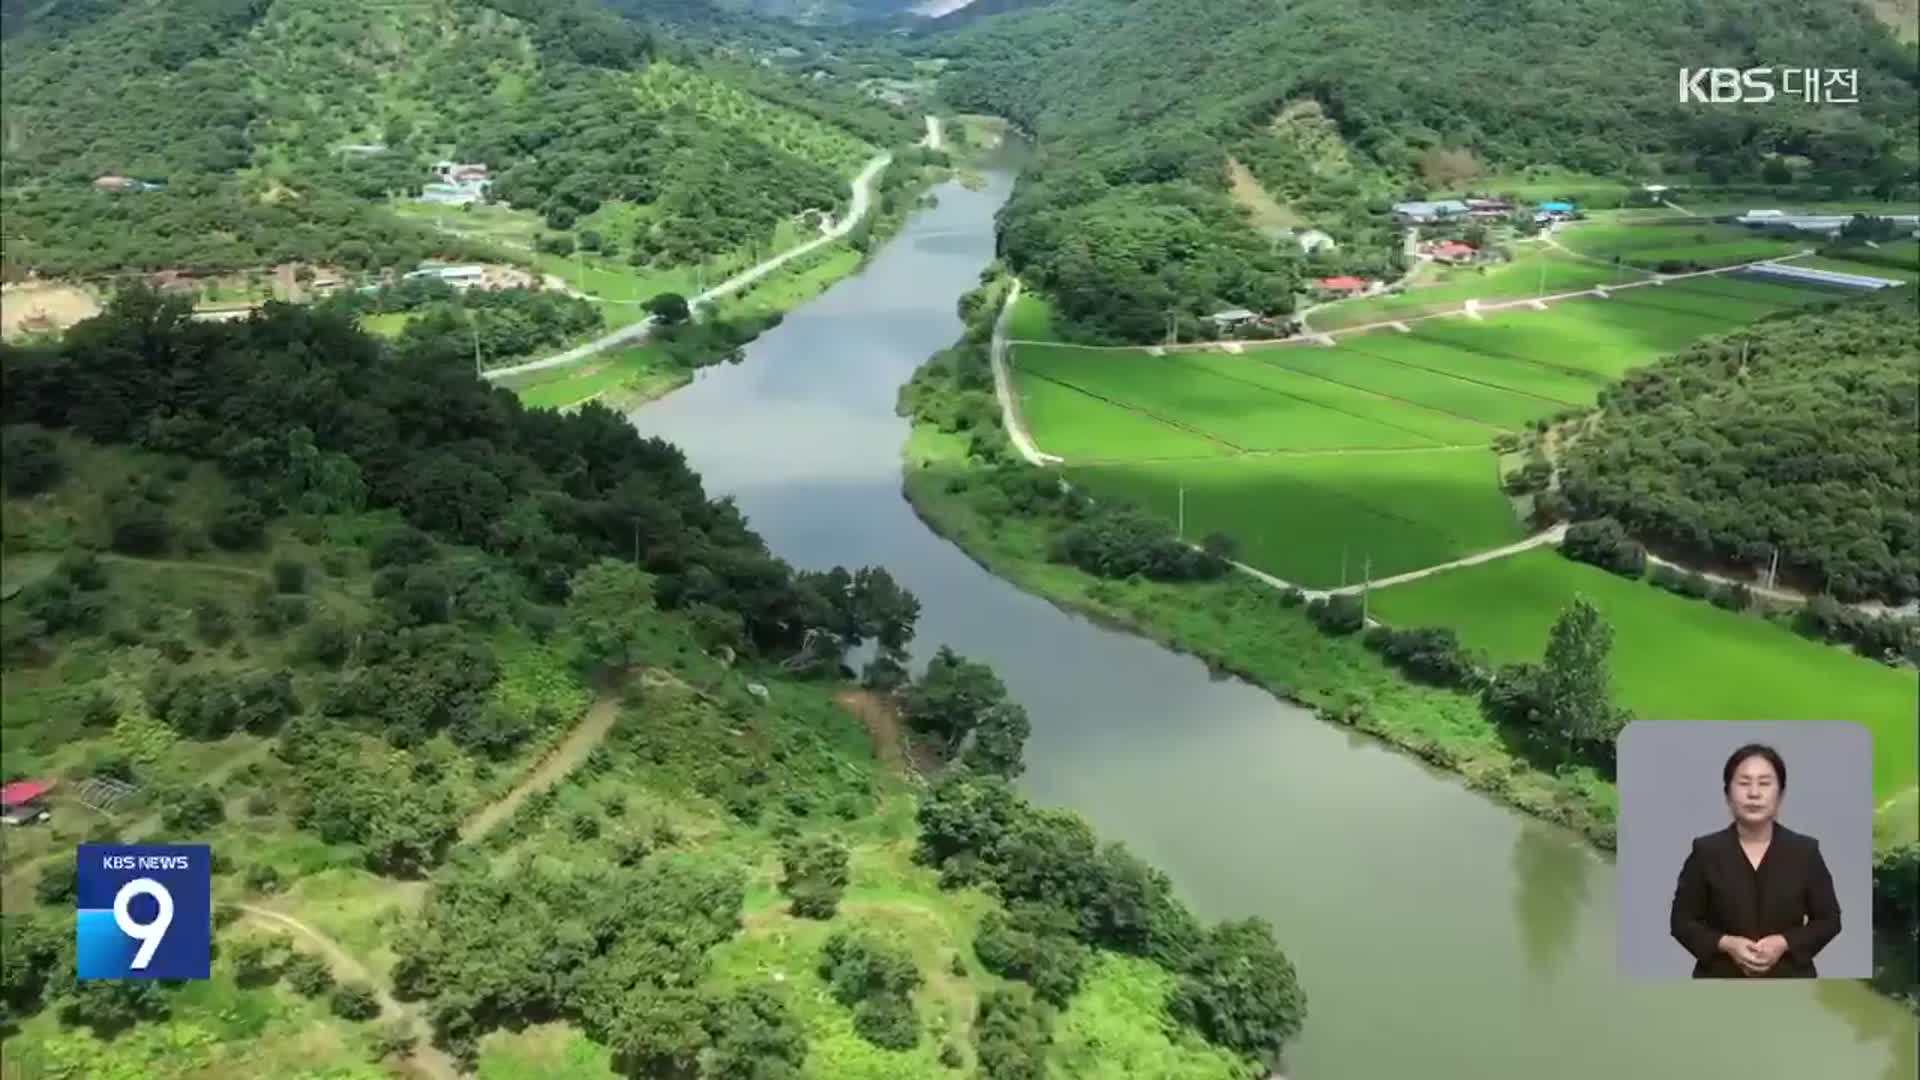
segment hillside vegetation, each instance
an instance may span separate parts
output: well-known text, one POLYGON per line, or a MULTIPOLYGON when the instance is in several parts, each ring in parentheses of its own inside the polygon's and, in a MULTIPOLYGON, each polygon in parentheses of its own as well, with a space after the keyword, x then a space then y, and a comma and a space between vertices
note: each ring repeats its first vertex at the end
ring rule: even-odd
POLYGON ((1878 597, 1899 604, 1920 594, 1920 409, 1920 302, 1911 288, 1824 312, 1773 318, 1739 334, 1696 345, 1602 392, 1599 417, 1575 439, 1564 461, 1562 488, 1577 516, 1612 516, 1658 546, 1691 560, 1764 570, 1778 549, 1781 580, 1848 600, 1878 597))
POLYGON ((1002 221, 1003 252, 1029 283, 1056 295, 1067 319, 1109 337, 1146 341, 1163 335, 1169 307, 1196 317, 1225 304, 1284 311, 1288 282, 1303 271, 1260 261, 1267 246, 1228 202, 1225 165, 1230 154, 1280 197, 1312 192, 1321 204, 1312 216, 1357 253, 1357 268, 1393 269, 1391 254, 1360 223, 1384 209, 1385 196, 1499 183, 1532 165, 1600 177, 1701 176, 1714 183, 1760 180, 1770 153, 1806 159, 1803 179, 1825 188, 1888 195, 1913 182, 1917 65, 1862 5, 1796 10, 1752 1, 1704 6, 1682 1, 1532 0, 1493 7, 1466 0, 1421 5, 1313 0, 1280 6, 1255 1, 1062 0, 963 23, 956 32, 930 34, 917 48, 950 61, 940 90, 959 107, 1007 116, 1038 137, 1042 148, 1002 221), (1778 56, 1808 67, 1860 69, 1859 105, 1814 105, 1790 99, 1763 106, 1677 108, 1674 99, 1678 69, 1778 56), (1325 136, 1335 132, 1346 148, 1333 154, 1325 136))
POLYGON ((773 71, 744 74, 738 61, 709 60, 697 39, 665 36, 592 3, 317 0, 192 0, 186 5, 128 1, 40 15, 4 42, 6 274, 98 274, 121 269, 224 269, 298 260, 364 268, 411 264, 427 253, 459 254, 459 243, 397 219, 376 204, 419 191, 432 161, 451 156, 488 163, 503 198, 542 215, 548 228, 565 229, 606 202, 632 203, 646 212, 606 247, 642 252, 636 262, 691 259, 769 242, 778 222, 808 208, 830 210, 844 198, 845 179, 881 142, 910 141, 917 123, 841 87, 817 88, 773 71), (115 195, 89 186, 105 174, 162 184, 161 190, 115 195))
POLYGON ((797 571, 771 555, 728 500, 710 500, 678 451, 596 405, 569 416, 530 410, 424 343, 386 344, 356 331, 348 313, 277 305, 239 323, 192 322, 184 303, 134 288, 54 344, 0 348, 4 406, 4 776, 58 779, 53 822, 7 833, 1 859, 0 1054, 29 1076, 382 1075, 382 1069, 594 1069, 592 1075, 883 1078, 976 1067, 986 1077, 1039 1077, 1057 1060, 1127 1061, 1158 1075, 1229 1080, 1298 1035, 1306 1001, 1265 923, 1199 924, 1160 875, 1070 815, 1030 808, 1006 783, 1020 772, 1027 717, 989 669, 941 649, 916 679, 904 667, 920 605, 881 569, 797 571), (72 844, 86 840, 211 843, 216 855, 217 960, 207 983, 75 982, 72 844), (134 786, 132 799, 95 811, 81 797, 100 778, 134 786), (858 688, 842 663, 862 642, 875 649, 858 688))

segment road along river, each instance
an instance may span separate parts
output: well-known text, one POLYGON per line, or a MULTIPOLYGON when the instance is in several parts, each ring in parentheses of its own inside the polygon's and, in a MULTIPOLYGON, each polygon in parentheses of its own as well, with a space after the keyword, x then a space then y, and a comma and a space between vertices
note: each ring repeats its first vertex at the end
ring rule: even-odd
POLYGON ((1272 920, 1310 995, 1309 1023, 1287 1066, 1295 1080, 1656 1080, 1737 1076, 1744 1080, 1911 1080, 1915 1075, 1915 1018, 1859 984, 1739 985, 1625 982, 1614 975, 1615 869, 1577 839, 1470 792, 1455 779, 1160 646, 1068 614, 993 577, 923 525, 900 495, 900 454, 908 426, 893 413, 897 389, 924 359, 960 335, 955 303, 993 256, 993 215, 1009 193, 1011 175, 998 171, 980 192, 951 184, 870 262, 747 347, 743 363, 703 368, 691 385, 634 413, 636 427, 681 445, 713 495, 730 494, 777 553, 799 567, 883 564, 921 599, 920 652, 944 643, 994 666, 1033 718, 1023 788, 1038 802, 1071 808, 1169 873, 1196 911, 1209 918, 1258 914, 1272 920))

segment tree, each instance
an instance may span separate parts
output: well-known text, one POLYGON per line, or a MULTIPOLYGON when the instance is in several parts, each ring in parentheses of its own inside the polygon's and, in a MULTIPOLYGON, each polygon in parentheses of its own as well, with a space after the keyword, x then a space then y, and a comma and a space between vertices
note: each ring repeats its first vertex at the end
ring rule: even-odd
POLYGON ((1023 748, 1031 729, 1027 714, 1022 706, 1012 701, 1002 701, 986 709, 974 731, 973 740, 964 753, 963 760, 968 767, 978 772, 1009 778, 1017 776, 1024 771, 1023 748))
POLYGON ((166 806, 162 818, 164 826, 171 832, 189 834, 202 833, 225 820, 224 804, 218 793, 206 785, 199 785, 177 797, 166 806))
POLYGON ((790 1080, 798 1076, 807 1054, 806 1034, 794 1019, 784 999, 764 987, 747 987, 711 1003, 706 1026, 713 1045, 705 1074, 715 1080, 790 1080))
POLYGON ((326 960, 317 954, 309 953, 296 953, 285 965, 283 971, 288 983, 296 992, 308 997, 317 997, 327 992, 334 984, 333 974, 326 960))
POLYGON ((936 740, 945 756, 952 757, 974 732, 990 710, 1006 699, 1005 687, 988 666, 958 656, 950 647, 942 646, 918 680, 907 690, 902 703, 902 713, 911 728, 936 740))
POLYGON ((331 1011, 337 1016, 350 1020, 359 1021, 371 1019, 380 1015, 381 1006, 371 986, 364 983, 352 982, 340 984, 331 992, 329 1004, 331 1011))
POLYGON ((1561 553, 1569 558, 1598 566, 1625 577, 1637 579, 1643 575, 1647 564, 1647 553, 1643 546, 1631 538, 1618 522, 1610 518, 1579 522, 1568 527, 1560 547, 1561 553))
POLYGON ((819 972, 837 1001, 852 1008, 855 1029, 870 1042, 888 1049, 909 1049, 918 1042, 919 1022, 909 997, 922 980, 910 953, 904 947, 868 932, 842 929, 829 937, 821 953, 819 972))
POLYGON ((51 437, 44 430, 26 426, 10 426, 0 433, 0 481, 4 482, 8 495, 25 496, 44 492, 57 484, 64 472, 63 462, 51 437))
POLYGON ((1063 1006, 1077 989, 1091 961, 1091 952, 1074 936, 1080 927, 1072 914, 1045 904, 1024 904, 1011 912, 994 910, 983 917, 973 948, 984 966, 993 973, 1030 983, 1036 995, 1056 1006, 1063 1006))
POLYGON ((612 1047, 616 1067, 636 1076, 691 1077, 696 1074, 700 1052, 709 1044, 706 1030, 707 1008, 694 991, 683 989, 638 989, 631 991, 602 1040, 612 1047))
POLYGON ((646 310, 664 326, 676 326, 687 322, 691 317, 691 311, 688 300, 682 294, 671 292, 662 292, 654 296, 646 302, 646 310))
POLYGON ((1047 1048, 1051 1042, 1052 1012, 1023 988, 1015 986, 989 990, 980 999, 974 1026, 974 1035, 982 1074, 989 1080, 1045 1080, 1047 1048))
POLYGON ((1611 705, 1609 663, 1613 630, 1592 602, 1578 595, 1556 621, 1549 635, 1539 686, 1539 696, 1546 734, 1557 742, 1563 753, 1596 752, 1609 761, 1612 742, 1624 723, 1624 717, 1611 705))
POLYGON ((577 574, 570 588, 572 600, 568 609, 585 658, 590 664, 623 667, 634 662, 640 627, 635 616, 653 607, 653 576, 626 563, 602 558, 577 574))
POLYGON ((127 1029, 137 1023, 165 1018, 170 1011, 169 988, 155 979, 126 979, 122 980, 77 980, 61 999, 60 1016, 65 1023, 88 1027, 103 1038, 127 1029))
POLYGON ((1306 1018, 1306 999, 1290 963, 1273 939, 1271 927, 1262 919, 1224 922, 1210 930, 1197 948, 1168 1003, 1171 1014, 1194 1027, 1210 1041, 1240 1053, 1271 1060, 1300 1032, 1306 1018))
POLYGON ((827 920, 834 916, 839 900, 849 882, 848 853, 845 847, 830 837, 812 836, 789 841, 782 849, 782 872, 781 890, 790 897, 792 914, 801 917, 827 920))

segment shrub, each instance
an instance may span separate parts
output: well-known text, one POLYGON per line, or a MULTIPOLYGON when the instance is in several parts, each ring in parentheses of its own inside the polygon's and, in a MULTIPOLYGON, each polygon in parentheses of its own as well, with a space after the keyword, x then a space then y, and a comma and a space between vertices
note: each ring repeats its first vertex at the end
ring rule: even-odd
POLYGON ((357 982, 342 984, 332 991, 329 1003, 331 1011, 336 1015, 345 1019, 357 1021, 372 1019, 380 1014, 381 1010, 377 997, 370 986, 357 982))
POLYGON ((77 892, 77 859, 60 859, 51 864, 42 873, 35 885, 35 896, 39 903, 46 906, 58 906, 71 904, 75 899, 77 892))
POLYGON ((1645 547, 1632 539, 1618 522, 1609 517, 1575 523, 1568 528, 1560 549, 1563 556, 1600 567, 1622 576, 1637 579, 1646 571, 1647 559, 1645 547))
POLYGON ((270 863, 254 863, 249 865, 243 876, 244 884, 249 891, 263 894, 276 892, 280 889, 282 882, 279 870, 270 863))
POLYGON ((1029 983, 1039 997, 1055 1005, 1063 1005, 1077 990, 1092 957, 1088 949, 1073 936, 1078 928, 1076 919, 1069 913, 1038 905, 1022 905, 1015 913, 992 911, 983 918, 974 948, 983 965, 991 972, 1029 983))
POLYGON ((206 598, 193 605, 193 614, 196 631, 203 641, 216 646, 226 643, 233 635, 233 620, 230 612, 218 599, 206 598))
POLYGON ((1338 594, 1322 599, 1315 599, 1307 605, 1308 618, 1324 632, 1335 635, 1347 635, 1361 630, 1365 622, 1362 600, 1350 594, 1338 594))
POLYGON ((292 957, 284 968, 284 974, 290 986, 297 992, 308 997, 316 997, 328 991, 334 984, 333 976, 326 960, 317 954, 299 953, 292 957))
POLYGON ((793 841, 784 845, 781 858, 783 871, 781 889, 790 898, 792 915, 805 918, 830 919, 836 913, 838 903, 850 879, 848 853, 845 847, 829 838, 816 836, 793 841))
POLYGON ((273 574, 275 586, 280 593, 295 594, 304 592, 307 584, 308 569, 305 563, 292 559, 279 559, 273 565, 273 574))
POLYGON ((1439 686, 1469 688, 1479 684, 1481 665, 1467 651, 1451 628, 1433 627, 1400 630, 1382 626, 1368 629, 1364 644, 1416 680, 1439 686))
POLYGON ((212 788, 202 785, 193 788, 168 803, 163 812, 162 821, 167 831, 179 833, 200 833, 225 821, 224 805, 220 797, 212 788))
POLYGON ((164 553, 172 543, 173 531, 166 507, 140 490, 130 487, 109 496, 104 503, 109 532, 110 545, 115 551, 132 555, 149 556, 164 553))
POLYGON ((23 425, 7 428, 0 435, 0 482, 4 482, 8 494, 18 496, 38 494, 54 487, 64 474, 64 464, 51 437, 43 430, 23 425))
POLYGON ((244 550, 258 548, 265 539, 266 511, 256 500, 237 498, 228 501, 208 525, 208 536, 215 545, 228 550, 244 550))
POLYGON ((392 1056, 401 1056, 411 1053, 416 1042, 416 1037, 409 1023, 404 1020, 397 1019, 381 1024, 374 1034, 371 1045, 373 1054, 377 1060, 392 1056))
POLYGON ((822 950, 819 971, 837 1002, 853 1007, 855 1030, 875 1045, 893 1049, 909 1049, 918 1042, 918 1020, 909 997, 922 979, 906 949, 865 933, 843 929, 830 936, 822 950))
POLYGON ((1734 611, 1744 611, 1749 609, 1753 602, 1753 594, 1749 587, 1743 583, 1733 582, 1721 586, 1713 591, 1710 598, 1712 603, 1721 608, 1734 611))
POLYGON ((66 578, 78 591, 89 592, 101 590, 107 585, 106 569, 93 551, 81 549, 68 553, 59 562, 56 572, 66 578))

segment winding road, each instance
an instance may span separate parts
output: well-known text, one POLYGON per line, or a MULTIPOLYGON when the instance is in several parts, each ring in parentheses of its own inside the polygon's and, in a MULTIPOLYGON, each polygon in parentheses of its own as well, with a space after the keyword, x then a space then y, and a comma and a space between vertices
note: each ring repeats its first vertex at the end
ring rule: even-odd
MULTIPOLYGON (((884 152, 870 160, 852 182, 852 204, 847 215, 820 236, 782 252, 749 268, 690 299, 690 306, 696 309, 743 289, 792 261, 846 236, 864 219, 871 209, 873 181, 892 161, 891 152, 884 152)), ((649 317, 552 356, 484 371, 481 377, 492 380, 511 375, 568 365, 607 350, 646 339, 655 321, 649 317)), ((938 132, 937 122, 929 118, 930 133, 938 132)))

